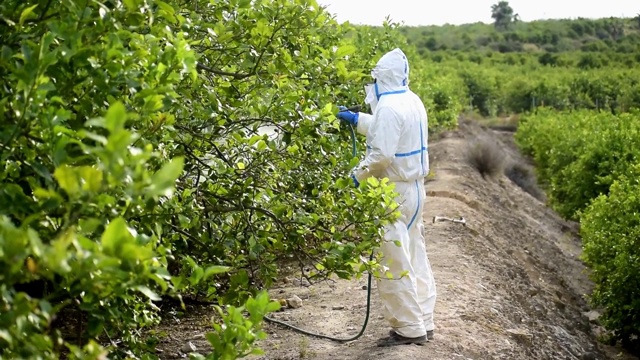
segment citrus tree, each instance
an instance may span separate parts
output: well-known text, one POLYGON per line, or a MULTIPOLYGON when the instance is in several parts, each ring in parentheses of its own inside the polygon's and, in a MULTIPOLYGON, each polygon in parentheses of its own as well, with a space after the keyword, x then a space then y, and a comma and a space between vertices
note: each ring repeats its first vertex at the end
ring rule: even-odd
POLYGON ((585 110, 570 112, 557 112, 547 108, 536 113, 523 117, 516 135, 516 140, 523 151, 535 160, 539 177, 548 191, 550 204, 564 217, 578 220, 580 214, 593 199, 602 194, 607 194, 612 183, 622 175, 627 174, 628 170, 640 157, 640 127, 637 121, 638 111, 616 115, 610 113, 585 110))
POLYGON ((640 243, 640 222, 637 217, 640 212, 640 181, 640 162, 630 167, 628 172, 613 182, 609 194, 598 196, 583 213, 581 231, 584 241, 584 252, 582 257, 592 269, 591 276, 596 286, 590 299, 593 305, 604 309, 601 320, 605 327, 611 331, 613 340, 619 340, 625 345, 637 348, 640 331, 640 303, 635 295, 640 289, 640 243))
POLYGON ((602 323, 611 333, 611 339, 637 349, 640 332, 640 303, 635 295, 640 289, 640 255, 638 250, 640 201, 638 180, 640 173, 640 130, 637 111, 615 115, 610 113, 584 110, 573 112, 558 112, 546 110, 524 117, 516 134, 517 142, 525 152, 534 158, 540 178, 544 181, 551 205, 564 217, 579 220, 584 250, 582 258, 591 269, 590 276, 596 286, 590 297, 593 306, 603 310, 602 323))
POLYGON ((210 359, 231 359, 252 352, 254 341, 265 335, 259 329, 263 315, 278 308, 264 293, 285 266, 294 265, 312 281, 336 274, 346 279, 374 266, 365 258, 380 241, 382 227, 396 216, 393 189, 387 182, 371 180, 355 190, 347 174, 359 159, 353 154, 347 129, 334 116, 338 104, 359 104, 364 97, 362 89, 378 56, 403 42, 392 23, 376 29, 340 25, 312 0, 155 1, 141 0, 79 2, 71 0, 7 0, 0 3, 0 159, 0 308, 0 355, 10 358, 56 358, 63 352, 74 358, 94 358, 107 354, 113 358, 153 356, 153 341, 141 331, 160 322, 159 306, 164 299, 198 295, 219 303, 219 315, 206 338, 214 345, 210 359), (76 335, 60 331, 65 316, 77 319, 76 335))

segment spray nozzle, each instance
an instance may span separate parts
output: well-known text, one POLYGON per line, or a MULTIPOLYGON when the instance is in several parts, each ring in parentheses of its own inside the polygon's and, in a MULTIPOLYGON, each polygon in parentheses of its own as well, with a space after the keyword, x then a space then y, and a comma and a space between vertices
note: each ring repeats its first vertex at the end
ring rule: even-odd
POLYGON ((357 105, 349 107, 346 109, 353 112, 359 112, 361 111, 361 107, 360 105, 357 105))

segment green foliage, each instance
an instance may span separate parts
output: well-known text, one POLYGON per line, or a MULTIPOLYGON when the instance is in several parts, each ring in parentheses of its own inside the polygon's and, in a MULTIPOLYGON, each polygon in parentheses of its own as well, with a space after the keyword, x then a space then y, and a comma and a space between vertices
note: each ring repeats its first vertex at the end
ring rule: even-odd
POLYGON ((640 196, 640 124, 637 111, 615 115, 609 113, 584 110, 573 112, 557 112, 546 109, 522 118, 516 134, 516 140, 523 152, 533 157, 537 167, 539 178, 546 187, 552 207, 565 217, 580 220, 584 246, 583 259, 592 268, 591 277, 596 285, 591 297, 593 306, 603 308, 602 324, 612 332, 612 339, 622 341, 624 345, 638 346, 637 337, 640 333, 640 304, 636 295, 640 288, 640 243, 640 196))
MULTIPOLYGON (((202 295, 220 304, 220 314, 207 337, 215 347, 211 359, 232 359, 252 351, 264 314, 276 309, 260 290, 268 288, 284 266, 293 264, 314 270, 307 277, 319 280, 334 274, 348 279, 376 266, 363 257, 380 243, 383 226, 396 216, 393 187, 387 181, 371 181, 354 190, 346 174, 358 161, 350 155, 347 133, 335 117, 337 103, 357 103, 364 99, 363 85, 379 55, 405 43, 394 23, 371 29, 339 25, 312 0, 190 2, 139 0, 90 2, 9 0, 0 3, 0 160, 5 165, 0 171, 0 356, 11 358, 57 358, 63 352, 75 358, 95 358, 104 353, 113 358, 148 358, 153 351, 144 339, 144 330, 159 322, 158 303, 168 297, 202 295), (76 313, 84 336, 73 341, 57 322, 76 313)), ((420 82, 425 68, 408 47, 413 73, 411 80, 420 96, 434 95, 432 127, 455 125, 454 87, 420 82)))
POLYGON ((516 16, 507 2, 502 1, 492 6, 491 12, 496 21, 494 25, 480 23, 460 25, 405 27, 400 28, 410 44, 415 45, 419 54, 432 66, 440 68, 437 83, 446 76, 447 82, 456 84, 456 94, 462 95, 458 102, 485 116, 532 111, 541 106, 550 106, 557 110, 574 109, 604 109, 617 113, 640 107, 640 74, 638 70, 640 42, 640 34, 634 20, 612 18, 608 19, 546 20, 527 22, 516 21, 516 16))
POLYGON ((155 208, 160 196, 170 196, 176 180, 182 172, 182 158, 170 161, 140 137, 151 127, 152 119, 177 96, 174 86, 188 75, 195 75, 194 58, 184 40, 159 26, 152 29, 170 46, 121 26, 123 22, 135 20, 141 11, 124 7, 111 9, 99 3, 83 8, 68 0, 52 8, 26 3, 3 2, 3 41, 0 71, 3 75, 1 121, 2 162, 7 165, 0 174, 1 188, 3 268, 2 287, 3 291, 1 327, 7 336, 2 339, 2 352, 9 357, 54 356, 64 346, 77 356, 94 353, 97 338, 115 336, 134 351, 143 351, 144 345, 139 342, 138 329, 155 323, 158 319, 153 302, 160 299, 156 293, 172 293, 171 277, 166 268, 171 252, 150 223, 138 222, 135 217, 155 208), (68 308, 80 311, 87 328, 77 345, 62 342, 63 335, 53 323, 57 313, 68 308))
MULTIPOLYGON (((449 105, 449 109, 464 106, 477 112, 484 116, 529 112, 544 107, 560 110, 577 109, 589 109, 604 110, 617 114, 640 108, 640 71, 635 68, 628 69, 611 66, 584 70, 577 67, 542 66, 535 57, 523 55, 519 56, 511 54, 487 56, 473 60, 472 54, 459 54, 459 57, 447 56, 438 57, 434 56, 424 62, 427 83, 446 89, 454 101, 449 105)), ((422 96, 428 99, 436 99, 437 95, 422 96)), ((430 109, 439 109, 433 105, 430 109)))
POLYGON ((604 326, 613 332, 613 339, 622 341, 626 345, 637 346, 640 333, 640 302, 637 295, 640 289, 640 162, 633 166, 629 166, 629 170, 611 185, 609 194, 598 196, 585 211, 582 217, 581 233, 584 240, 583 260, 592 268, 591 277, 597 285, 590 299, 595 307, 603 307, 604 311, 600 319, 604 326))
POLYGON ((478 69, 474 71, 467 71, 460 73, 466 89, 465 90, 469 97, 471 106, 479 111, 482 116, 491 116, 496 115, 496 103, 493 94, 497 93, 495 80, 496 79, 486 75, 486 71, 478 69))
POLYGON ((640 124, 637 120, 638 113, 627 113, 616 116, 611 114, 588 111, 568 112, 555 112, 547 110, 522 118, 516 136, 517 141, 523 151, 534 158, 540 179, 548 191, 551 204, 559 213, 568 218, 578 218, 581 211, 595 198, 601 194, 607 194, 612 183, 627 171, 630 165, 640 158, 640 124))
POLYGON ((206 338, 212 346, 213 350, 206 356, 199 354, 193 354, 192 359, 221 360, 227 360, 245 357, 249 355, 263 355, 263 350, 254 347, 255 341, 265 339, 267 335, 260 327, 265 315, 269 312, 280 310, 280 305, 278 302, 270 301, 268 296, 265 292, 261 292, 256 298, 249 298, 244 306, 240 307, 228 306, 226 313, 218 306, 215 307, 218 315, 224 318, 224 323, 220 324, 215 322, 212 324, 214 331, 207 333, 206 338), (244 311, 248 312, 249 316, 245 318, 244 311))
POLYGON ((545 52, 555 54, 565 52, 595 51, 605 53, 608 57, 617 54, 631 54, 638 50, 640 31, 637 18, 567 19, 556 19, 538 20, 529 22, 517 21, 517 15, 507 2, 499 1, 487 10, 487 15, 491 15, 494 20, 494 24, 474 23, 458 25, 402 27, 402 31, 406 36, 410 44, 415 45, 419 51, 426 53, 430 51, 461 51, 482 53, 487 51, 504 52, 545 52))
POLYGON ((458 116, 462 110, 465 99, 465 93, 458 90, 463 86, 460 80, 455 75, 449 74, 439 74, 433 71, 435 65, 426 61, 417 63, 421 66, 416 69, 412 70, 411 78, 417 80, 410 83, 412 91, 416 92, 423 100, 427 109, 429 118, 429 129, 434 132, 441 130, 451 129, 456 127, 458 123, 458 116))
POLYGON ((518 14, 514 15, 514 11, 509 4, 508 1, 499 1, 499 2, 491 6, 491 16, 494 20, 494 26, 499 30, 504 30, 508 29, 515 20, 518 14))

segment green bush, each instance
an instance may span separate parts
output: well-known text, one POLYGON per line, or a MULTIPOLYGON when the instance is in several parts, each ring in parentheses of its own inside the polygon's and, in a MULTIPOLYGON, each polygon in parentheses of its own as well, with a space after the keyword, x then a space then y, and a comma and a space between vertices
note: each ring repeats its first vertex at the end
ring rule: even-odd
POLYGON ((558 113, 547 109, 522 118, 516 136, 516 141, 524 152, 534 158, 539 175, 548 193, 551 206, 565 217, 580 220, 584 246, 584 260, 593 270, 591 275, 596 287, 591 297, 594 306, 605 308, 602 320, 606 328, 612 331, 614 339, 620 340, 627 345, 638 346, 637 337, 640 333, 640 303, 636 294, 640 291, 640 165, 640 115, 636 112, 614 115, 610 113, 584 110, 558 113))
POLYGON ((621 340, 623 344, 637 347, 640 334, 640 299, 637 294, 640 290, 640 162, 634 166, 630 166, 628 171, 612 184, 609 194, 597 197, 585 211, 581 220, 581 232, 584 243, 583 259, 592 268, 591 276, 596 286, 591 298, 592 305, 602 307, 604 311, 600 319, 603 325, 613 333, 614 339, 621 340))
POLYGON ((426 66, 424 64, 416 76, 419 81, 411 84, 412 88, 423 100, 427 109, 429 120, 429 128, 433 131, 452 129, 456 127, 458 123, 458 117, 463 108, 464 96, 458 91, 460 84, 455 77, 451 76, 430 74, 425 70, 426 66))
POLYGON ((592 134, 586 127, 588 123, 587 116, 592 115, 586 112, 566 113, 561 113, 548 109, 542 109, 533 114, 529 114, 521 117, 515 139, 523 153, 530 156, 534 159, 541 183, 548 187, 555 175, 561 170, 577 159, 576 149, 580 148, 586 140, 585 136, 592 134))
POLYGON ((505 93, 504 105, 503 103, 504 108, 516 113, 524 113, 532 110, 535 106, 535 94, 534 85, 530 80, 519 78, 505 85, 506 89, 505 93))
MULTIPOLYGON (((425 80, 437 89, 445 87, 448 93, 456 94, 455 102, 460 102, 463 107, 471 107, 485 117, 514 113, 524 113, 547 107, 559 110, 571 110, 592 109, 610 112, 616 114, 629 111, 640 106, 640 97, 638 90, 640 83, 640 71, 634 68, 607 66, 596 69, 583 70, 573 66, 572 61, 575 55, 570 53, 559 55, 559 61, 563 64, 554 67, 537 65, 531 54, 510 55, 493 54, 492 58, 483 54, 455 52, 438 52, 430 55, 424 62, 419 64, 424 70, 425 77, 416 80, 421 83, 425 80)), ((436 92, 424 98, 427 103, 432 98, 438 98, 442 92, 436 92)))
MULTIPOLYGON (((588 131, 590 135, 580 135, 586 138, 580 146, 572 150, 578 157, 562 169, 557 172, 551 182, 551 200, 557 210, 562 214, 576 218, 591 200, 602 194, 607 194, 612 183, 622 175, 627 174, 630 166, 640 160, 640 125, 637 114, 623 114, 616 116, 605 113, 601 113, 594 116, 584 116, 590 123, 582 132, 588 131)), ((568 132, 565 136, 572 136, 568 132)))
POLYGON ((631 164, 640 159, 640 126, 637 113, 627 113, 619 115, 589 111, 567 112, 557 112, 546 110, 522 118, 515 138, 524 153, 533 157, 537 167, 539 179, 548 192, 550 203, 559 213, 568 218, 577 219, 580 211, 584 209, 592 199, 602 194, 607 194, 609 187, 620 175, 625 174, 631 164))
POLYGON ((475 70, 463 70, 460 75, 465 87, 465 91, 469 98, 470 104, 484 116, 492 116, 496 114, 497 110, 497 105, 496 101, 497 95, 497 90, 496 77, 489 76, 488 71, 482 70, 475 68, 475 70))
POLYGON ((383 226, 396 215, 393 188, 386 182, 369 182, 354 190, 347 172, 357 161, 350 153, 348 133, 334 116, 337 102, 351 104, 365 98, 361 86, 378 55, 404 43, 394 24, 371 30, 339 25, 312 0, 192 2, 142 0, 76 2, 72 1, 7 0, 0 3, 0 159, 0 341, 0 357, 54 359, 67 352, 73 358, 150 358, 156 339, 144 334, 160 320, 159 303, 171 297, 202 296, 221 305, 207 338, 215 346, 210 359, 232 359, 252 351, 256 339, 264 335, 260 329, 263 315, 278 308, 263 293, 278 275, 282 264, 298 264, 312 280, 335 274, 348 279, 372 267, 362 257, 379 244, 383 226), (83 337, 61 332, 60 317, 77 316, 83 337))

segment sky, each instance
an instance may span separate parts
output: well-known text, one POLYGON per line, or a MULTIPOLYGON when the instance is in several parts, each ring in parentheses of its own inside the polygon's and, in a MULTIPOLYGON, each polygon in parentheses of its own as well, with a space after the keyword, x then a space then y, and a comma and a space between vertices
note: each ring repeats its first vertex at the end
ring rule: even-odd
MULTIPOLYGON (((436 2, 425 0, 317 0, 318 4, 327 7, 327 11, 335 15, 338 22, 348 21, 355 24, 381 25, 387 15, 394 21, 408 26, 427 25, 442 25, 446 23, 454 25, 478 22, 492 23, 491 14, 491 6, 500 0, 445 0, 436 2)), ((634 17, 640 13, 640 6, 633 0, 582 1, 576 0, 512 0, 508 3, 520 17, 521 21, 528 21, 542 19, 574 18, 628 17, 634 17)))

